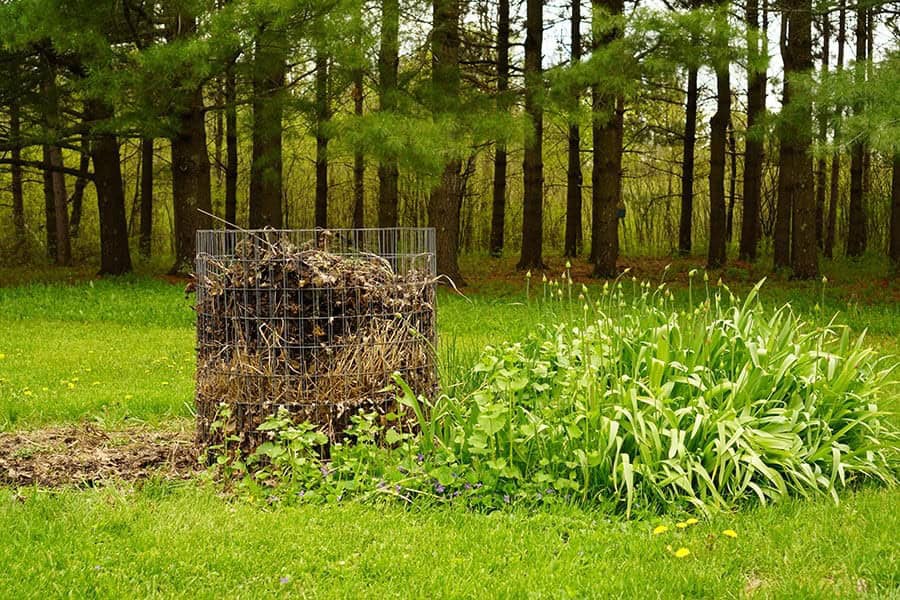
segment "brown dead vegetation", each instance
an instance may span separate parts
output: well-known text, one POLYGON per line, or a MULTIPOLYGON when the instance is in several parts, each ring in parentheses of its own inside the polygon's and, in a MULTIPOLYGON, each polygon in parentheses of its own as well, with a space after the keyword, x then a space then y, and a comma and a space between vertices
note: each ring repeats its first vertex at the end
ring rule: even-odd
POLYGON ((107 431, 92 425, 57 427, 37 430, 0 433, 0 484, 14 486, 61 487, 65 486, 92 487, 115 481, 136 481, 155 475, 173 479, 187 479, 198 467, 197 454, 192 431, 157 430, 134 428, 118 431, 107 431))

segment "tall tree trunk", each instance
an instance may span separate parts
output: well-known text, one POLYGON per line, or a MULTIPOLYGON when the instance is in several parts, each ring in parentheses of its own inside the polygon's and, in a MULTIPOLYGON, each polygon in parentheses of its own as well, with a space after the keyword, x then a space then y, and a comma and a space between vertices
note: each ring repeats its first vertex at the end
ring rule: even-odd
MULTIPOLYGON (((225 134, 224 111, 225 110, 215 110, 214 133, 214 171, 217 184, 221 184, 225 170, 225 165, 223 161, 224 136, 225 134)), ((215 104, 225 105, 225 80, 227 77, 227 68, 226 75, 215 80, 215 104)), ((214 209, 217 208, 217 201, 214 201, 214 209)))
MULTIPOLYGON (((68 197, 66 189, 65 176, 62 170, 64 164, 61 149, 53 144, 46 147, 45 156, 45 163, 50 169, 49 179, 52 192, 52 229, 55 233, 54 256, 56 264, 66 266, 71 264, 71 249, 67 201, 68 197)), ((56 74, 55 69, 52 65, 48 64, 41 82, 41 91, 45 105, 45 118, 48 136, 52 139, 59 133, 60 119, 59 95, 56 83, 56 74)), ((51 227, 51 223, 48 219, 48 232, 51 227)))
POLYGON ((61 170, 64 165, 61 149, 57 146, 49 146, 49 164, 54 169, 51 174, 54 199, 54 220, 56 236, 56 264, 63 266, 71 265, 71 245, 69 233, 67 197, 68 199, 64 173, 61 170))
MULTIPOLYGON (((617 209, 621 191, 622 130, 623 124, 621 99, 603 89, 602 85, 596 83, 591 87, 592 105, 592 131, 593 143, 592 166, 592 224, 591 257, 594 264, 593 273, 594 277, 613 277, 617 275, 616 265, 619 249, 617 209)), ((599 49, 609 44, 622 34, 618 27, 609 27, 608 19, 623 14, 624 0, 592 0, 592 27, 595 32, 602 31, 602 35, 594 35, 594 49, 599 49)))
POLYGON ((141 142, 141 171, 140 194, 140 223, 139 246, 140 252, 145 258, 149 258, 152 254, 153 207, 154 167, 154 138, 143 138, 141 142))
POLYGON ((681 207, 679 233, 679 253, 684 256, 690 255, 692 247, 693 190, 695 159, 696 128, 698 95, 698 67, 689 67, 687 74, 687 81, 685 119, 685 128, 683 142, 683 152, 681 182, 681 207))
POLYGON ((21 133, 20 109, 18 103, 14 102, 10 107, 10 138, 13 142, 11 153, 12 164, 10 166, 11 180, 13 223, 17 250, 22 250, 26 243, 26 236, 24 206, 23 177, 22 168, 19 162, 21 158, 21 150, 19 146, 21 133))
POLYGON ((251 166, 249 193, 249 225, 251 229, 267 227, 282 228, 284 224, 282 205, 282 137, 283 93, 285 73, 285 43, 281 35, 271 31, 264 31, 258 37, 255 48, 253 80, 253 99, 252 104, 253 116, 251 166))
POLYGON ((179 128, 177 133, 171 138, 171 157, 175 251, 175 260, 170 274, 183 274, 191 271, 195 253, 196 230, 211 227, 210 218, 198 210, 211 212, 210 163, 207 149, 202 92, 198 87, 189 97, 190 105, 177 115, 179 128))
MULTIPOLYGON (((829 259, 833 258, 833 252, 836 234, 837 206, 840 200, 839 186, 841 153, 839 149, 832 155, 830 189, 830 197, 823 248, 824 254, 829 259)), ((836 65, 836 69, 839 73, 843 70, 845 41, 846 37, 846 5, 845 0, 839 0, 839 20, 837 40, 838 47, 836 65)), ((834 115, 834 136, 837 140, 840 136, 843 107, 837 106, 834 115)))
POLYGON ((525 141, 523 156, 523 185, 524 189, 523 208, 522 241, 520 260, 516 268, 523 269, 539 269, 544 267, 542 258, 543 226, 543 159, 542 155, 543 127, 543 84, 542 59, 543 17, 543 0, 526 0, 525 78, 525 110, 531 129, 525 141))
POLYGON ((823 247, 823 255, 829 259, 833 258, 836 229, 837 211, 837 204, 840 202, 839 187, 841 154, 837 150, 831 159, 831 166, 829 198, 829 204, 825 227, 823 247))
POLYGON ((129 238, 134 235, 135 227, 139 226, 140 204, 140 188, 143 177, 143 158, 139 144, 139 155, 137 159, 137 164, 135 170, 135 184, 133 197, 131 203, 131 207, 130 214, 127 215, 127 227, 129 238))
POLYGON ((326 135, 325 128, 330 117, 330 112, 328 96, 329 68, 329 59, 324 53, 318 52, 316 56, 315 98, 316 104, 316 170, 315 189, 315 226, 319 228, 326 228, 328 224, 328 164, 327 153, 328 139, 326 135))
POLYGON ((50 145, 44 144, 42 148, 44 207, 46 243, 47 254, 49 258, 55 259, 57 255, 57 239, 55 221, 55 212, 54 181, 50 151, 50 145))
POLYGON ((889 252, 888 254, 894 268, 900 271, 900 152, 894 154, 892 165, 891 211, 890 229, 889 252))
POLYGON ((709 242, 707 268, 712 269, 722 268, 726 261, 726 220, 725 175, 727 130, 731 109, 731 99, 729 63, 716 65, 717 99, 717 109, 710 122, 710 161, 709 184, 710 191, 709 242))
POLYGON ((776 270, 791 267, 791 221, 793 213, 793 193, 797 183, 795 144, 792 121, 799 117, 788 111, 795 106, 791 104, 791 83, 789 79, 795 76, 796 66, 789 63, 794 59, 788 46, 789 31, 792 23, 792 12, 796 4, 796 0, 788 0, 783 5, 779 45, 784 66, 784 73, 782 107, 782 117, 778 124, 779 150, 779 166, 773 248, 773 265, 776 270))
MULTIPOLYGON (((828 184, 827 165, 826 157, 823 155, 818 158, 816 168, 816 237, 817 245, 820 249, 824 249, 826 206, 826 188, 828 184)), ((830 47, 830 34, 831 24, 829 12, 827 10, 822 13, 822 56, 821 71, 823 78, 828 74, 830 47)), ((824 144, 827 140, 829 113, 823 108, 819 106, 818 115, 818 122, 819 126, 818 137, 820 143, 824 144)))
MULTIPOLYGON (((502 255, 504 244, 507 179, 507 153, 505 141, 498 141, 495 148, 493 180, 492 215, 490 237, 490 252, 492 256, 498 257, 502 255)), ((508 0, 498 0, 497 69, 497 110, 508 110, 508 100, 506 96, 509 86, 509 69, 510 6, 508 0)))
MULTIPOLYGON (((464 284, 458 264, 461 206, 465 183, 461 173, 461 162, 458 157, 447 161, 440 181, 432 192, 428 208, 430 225, 436 229, 436 259, 438 272, 449 277, 458 285, 464 284)), ((457 110, 460 83, 459 52, 460 43, 459 28, 460 11, 459 0, 433 0, 432 62, 433 110, 435 114, 457 110)))
MULTIPOLYGON (((568 257, 574 257, 578 255, 582 228, 582 175, 580 151, 580 132, 577 123, 569 124, 568 141, 567 199, 565 236, 564 243, 564 255, 568 257)), ((571 61, 574 66, 579 62, 581 55, 581 35, 580 31, 581 19, 581 0, 572 0, 571 29, 571 61)), ((579 102, 580 90, 574 90, 575 100, 579 102)))
POLYGON ((237 222, 237 184, 239 163, 238 162, 238 155, 236 89, 236 79, 233 65, 227 69, 225 77, 225 134, 226 154, 225 177, 225 219, 227 229, 235 226, 237 222))
POLYGON ((790 204, 791 196, 789 189, 792 169, 794 168, 794 158, 790 148, 783 144, 779 148, 779 167, 773 238, 773 266, 776 270, 790 267, 791 231, 791 218, 793 209, 790 204))
MULTIPOLYGON (((100 235, 100 274, 119 275, 131 271, 132 265, 130 256, 128 232, 126 217, 124 185, 121 170, 121 162, 118 141, 114 135, 107 133, 97 133, 90 145, 90 154, 94 168, 94 181, 97 194, 100 235)), ((85 111, 91 122, 108 120, 114 116, 112 108, 99 101, 92 100, 85 103, 85 111)))
MULTIPOLYGON (((397 106, 399 57, 399 27, 400 13, 399 0, 382 0, 382 11, 381 34, 378 61, 379 83, 378 81, 379 110, 389 113, 395 111, 397 106)), ((379 185, 378 208, 378 227, 397 227, 399 223, 398 211, 399 201, 398 181, 399 175, 397 159, 392 156, 382 160, 378 167, 379 185)))
MULTIPOLYGON (((866 52, 865 56, 866 60, 864 74, 866 80, 871 78, 875 64, 874 59, 874 41, 875 13, 877 9, 872 2, 864 2, 867 6, 865 11, 866 17, 866 52)), ((865 208, 867 204, 871 189, 871 179, 872 171, 871 167, 872 159, 872 153, 871 149, 867 143, 865 143, 863 153, 862 176, 862 193, 864 212, 866 215, 866 222, 864 228, 866 232, 866 248, 868 248, 868 210, 865 208)))
MULTIPOLYGON (((867 233, 864 178, 866 149, 863 140, 855 140, 851 147, 850 183, 849 226, 846 250, 846 254, 851 257, 860 257, 865 253, 867 246, 867 233)), ((866 73, 865 61, 867 60, 867 11, 864 3, 860 2, 857 5, 856 46, 856 86, 864 85, 866 73)), ((864 113, 864 106, 859 102, 853 107, 855 114, 860 115, 864 113)))
POLYGON ((70 236, 73 240, 79 238, 81 220, 82 216, 84 191, 87 185, 88 181, 90 162, 90 153, 89 142, 86 136, 82 136, 79 163, 79 172, 81 175, 76 178, 72 193, 68 200, 68 204, 71 205, 71 210, 69 222, 70 236))
MULTIPOLYGON (((362 151, 355 151, 354 156, 353 179, 353 197, 354 197, 352 226, 359 229, 364 227, 364 200, 365 190, 364 186, 365 166, 365 160, 362 151)), ((353 76, 353 86, 354 114, 358 117, 363 117, 364 100, 363 71, 360 69, 354 71, 353 76)))
POLYGON ((789 0, 784 7, 784 15, 781 51, 785 72, 785 97, 782 111, 785 117, 779 129, 781 148, 788 160, 781 163, 783 185, 780 190, 779 205, 783 203, 791 207, 791 231, 790 264, 794 278, 806 279, 818 276, 818 257, 815 228, 816 208, 810 150, 812 142, 812 103, 810 93, 800 78, 812 72, 813 67, 811 33, 811 0, 789 0))
POLYGON ((826 213, 826 201, 828 181, 828 165, 825 157, 819 157, 817 161, 815 172, 816 179, 815 190, 815 201, 816 205, 815 224, 816 240, 818 248, 824 250, 825 225, 826 213))
POLYGON ((730 170, 729 175, 729 180, 728 205, 726 221, 726 238, 729 243, 733 240, 733 229, 734 211, 736 200, 737 160, 737 155, 736 138, 732 119, 729 119, 727 133, 729 166, 730 170))
POLYGON ((756 65, 762 53, 760 49, 761 39, 766 40, 759 25, 759 7, 758 0, 747 0, 746 13, 748 54, 752 68, 748 69, 747 114, 747 136, 745 142, 745 152, 743 194, 743 209, 739 255, 742 260, 755 261, 760 233, 760 215, 763 157, 764 150, 763 135, 759 128, 764 117, 767 75, 764 67, 758 71, 756 65))

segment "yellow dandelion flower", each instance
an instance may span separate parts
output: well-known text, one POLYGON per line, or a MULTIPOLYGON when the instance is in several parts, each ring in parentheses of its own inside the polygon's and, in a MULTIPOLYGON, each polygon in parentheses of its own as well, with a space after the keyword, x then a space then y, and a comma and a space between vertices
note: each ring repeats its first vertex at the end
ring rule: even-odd
POLYGON ((6 355, 4 353, 0 353, 0 360, 2 360, 6 358, 6 355))
POLYGON ((696 524, 700 521, 698 519, 694 518, 690 518, 685 521, 687 523, 685 524, 692 525, 696 524))
POLYGON ((68 381, 67 386, 70 389, 74 389, 75 387, 75 383, 71 382, 69 382, 68 381))
POLYGON ((133 395, 129 394, 126 394, 124 397, 125 400, 129 400, 133 398, 133 395))
POLYGON ((737 532, 731 529, 727 529, 722 532, 723 536, 724 535, 731 538, 737 538, 738 536, 737 532))
POLYGON ((678 522, 680 523, 676 523, 676 527, 680 529, 683 529, 689 526, 688 525, 686 522, 678 522))
POLYGON ((669 529, 669 527, 665 525, 659 525, 653 529, 652 534, 654 535, 658 535, 667 532, 669 529))
POLYGON ((690 555, 690 550, 684 547, 680 547, 674 552, 674 556, 678 558, 684 558, 690 555))
POLYGON ((23 395, 28 396, 32 396, 33 394, 33 392, 31 390, 27 389, 23 391, 23 395))

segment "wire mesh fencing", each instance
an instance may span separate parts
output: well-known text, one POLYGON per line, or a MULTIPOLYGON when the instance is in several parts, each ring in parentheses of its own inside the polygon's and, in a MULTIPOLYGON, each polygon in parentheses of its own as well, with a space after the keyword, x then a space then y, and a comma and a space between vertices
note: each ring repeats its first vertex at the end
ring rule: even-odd
POLYGON ((435 295, 436 275, 434 230, 429 228, 392 228, 380 229, 288 230, 202 230, 197 232, 196 282, 197 296, 197 351, 196 402, 198 441, 205 446, 220 444, 226 435, 246 453, 265 439, 257 427, 280 408, 287 409, 296 421, 308 421, 318 426, 333 442, 339 440, 354 414, 360 411, 397 414, 401 429, 412 427, 391 388, 392 374, 397 371, 417 394, 433 395, 437 385, 435 357, 435 295))

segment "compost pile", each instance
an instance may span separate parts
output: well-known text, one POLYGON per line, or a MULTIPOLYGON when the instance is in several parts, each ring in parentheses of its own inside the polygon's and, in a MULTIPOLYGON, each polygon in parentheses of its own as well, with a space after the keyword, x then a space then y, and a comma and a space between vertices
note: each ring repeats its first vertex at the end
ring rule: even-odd
POLYGON ((204 257, 206 267, 198 275, 198 356, 197 385, 198 441, 205 446, 220 444, 226 435, 246 453, 266 439, 256 428, 282 406, 298 420, 317 424, 333 443, 342 438, 351 416, 361 411, 397 415, 400 426, 408 430, 412 425, 391 386, 392 373, 398 371, 416 393, 431 395, 437 385, 433 350, 434 334, 434 279, 426 268, 410 268, 401 276, 384 257, 368 253, 340 254, 329 252, 327 240, 298 247, 287 240, 252 237, 236 243, 232 257, 204 257))

